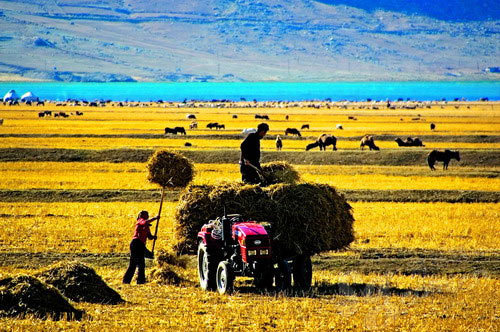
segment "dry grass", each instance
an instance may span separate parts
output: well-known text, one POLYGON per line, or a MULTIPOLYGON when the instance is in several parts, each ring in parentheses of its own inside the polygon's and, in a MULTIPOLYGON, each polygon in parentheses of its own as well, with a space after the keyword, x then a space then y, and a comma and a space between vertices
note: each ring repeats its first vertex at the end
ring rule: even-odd
MULTIPOLYGON (((498 177, 498 172, 493 169, 454 169, 452 164, 448 172, 444 173, 440 171, 432 172, 424 167, 351 166, 307 166, 297 165, 296 167, 303 181, 331 184, 340 189, 370 189, 374 190, 401 189, 427 190, 431 189, 442 190, 465 190, 500 191, 500 181, 498 177), (474 171, 476 176, 465 176, 474 171)), ((158 186, 147 182, 147 171, 144 163, 70 163, 48 162, 10 162, 0 164, 0 189, 18 190, 23 189, 154 189, 158 186)), ((227 181, 239 181, 241 177, 239 170, 239 166, 235 164, 195 164, 196 173, 193 184, 215 184, 227 181)))

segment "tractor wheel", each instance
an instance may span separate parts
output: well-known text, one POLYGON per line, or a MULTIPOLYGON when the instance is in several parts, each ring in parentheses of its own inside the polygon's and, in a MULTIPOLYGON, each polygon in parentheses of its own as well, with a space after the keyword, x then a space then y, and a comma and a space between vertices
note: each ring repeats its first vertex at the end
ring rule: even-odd
POLYGON ((291 272, 290 267, 287 261, 286 260, 282 260, 277 263, 278 267, 274 269, 274 276, 275 286, 278 291, 280 291, 288 289, 291 287, 291 272))
POLYGON ((230 265, 227 261, 221 261, 217 268, 216 279, 216 283, 217 289, 220 294, 231 294, 233 290, 234 280, 234 273, 230 265))
POLYGON ((263 265, 259 265, 255 273, 254 282, 254 283, 257 288, 264 289, 268 289, 272 288, 273 282, 273 269, 272 265, 268 264, 261 264, 263 265))
POLYGON ((202 242, 199 243, 198 250, 197 258, 198 262, 198 274, 201 288, 204 290, 214 290, 216 286, 216 279, 217 261, 214 256, 209 253, 206 245, 202 242))
POLYGON ((293 265, 293 274, 294 286, 300 288, 310 288, 312 281, 312 265, 310 256, 300 255, 295 258, 293 265))

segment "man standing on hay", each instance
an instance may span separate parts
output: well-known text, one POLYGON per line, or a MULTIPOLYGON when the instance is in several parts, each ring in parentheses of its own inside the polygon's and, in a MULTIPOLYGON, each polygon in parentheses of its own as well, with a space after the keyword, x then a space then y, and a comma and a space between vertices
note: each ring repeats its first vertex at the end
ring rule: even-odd
POLYGON ((260 141, 266 134, 269 130, 269 126, 265 123, 260 123, 257 128, 257 133, 250 133, 244 140, 241 145, 240 171, 242 175, 242 181, 246 183, 255 184, 259 184, 262 180, 262 174, 261 176, 262 169, 260 165, 260 141))

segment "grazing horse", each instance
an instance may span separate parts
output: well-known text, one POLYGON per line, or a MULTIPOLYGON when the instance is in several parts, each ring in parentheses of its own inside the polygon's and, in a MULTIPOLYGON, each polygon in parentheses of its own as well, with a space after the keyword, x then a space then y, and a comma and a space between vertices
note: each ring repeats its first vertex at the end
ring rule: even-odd
POLYGON ((337 140, 336 137, 328 134, 321 134, 315 142, 310 144, 306 146, 306 151, 307 151, 318 146, 320 147, 320 151, 325 150, 326 152, 326 147, 330 145, 333 145, 333 151, 337 151, 336 144, 337 140))
POLYGON ((364 150, 364 146, 368 146, 370 150, 380 150, 380 148, 375 145, 373 136, 365 135, 361 140, 360 146, 361 150, 364 150))
POLYGON ((301 137, 301 135, 300 131, 295 128, 287 128, 285 131, 285 135, 287 136, 288 134, 292 135, 296 135, 300 137, 301 137))
POLYGON ((435 170, 434 165, 437 162, 435 161, 439 161, 443 162, 443 170, 447 170, 448 168, 449 163, 451 159, 455 159, 460 162, 460 156, 458 151, 445 150, 444 152, 434 150, 429 153, 429 154, 427 158, 428 164, 431 170, 435 170))
POLYGON ((180 134, 178 133, 185 135, 186 135, 186 132, 184 127, 175 127, 174 129, 176 132, 176 134, 180 134))
POLYGON ((279 135, 277 135, 276 142, 276 147, 279 152, 282 149, 283 145, 282 140, 279 135))

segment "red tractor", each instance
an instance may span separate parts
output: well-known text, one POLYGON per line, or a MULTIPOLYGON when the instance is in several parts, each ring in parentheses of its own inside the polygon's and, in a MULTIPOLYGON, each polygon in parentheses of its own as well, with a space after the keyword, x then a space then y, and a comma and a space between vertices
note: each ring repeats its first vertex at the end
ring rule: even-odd
POLYGON ((255 287, 269 289, 274 286, 280 291, 291 287, 293 274, 294 286, 302 288, 310 288, 312 278, 312 268, 310 256, 306 255, 296 255, 292 257, 280 257, 272 252, 272 238, 268 232, 268 228, 254 221, 246 221, 238 214, 224 216, 202 226, 201 230, 198 234, 198 273, 201 288, 205 290, 216 290, 222 294, 232 292, 235 276, 246 276, 254 278, 255 287))

